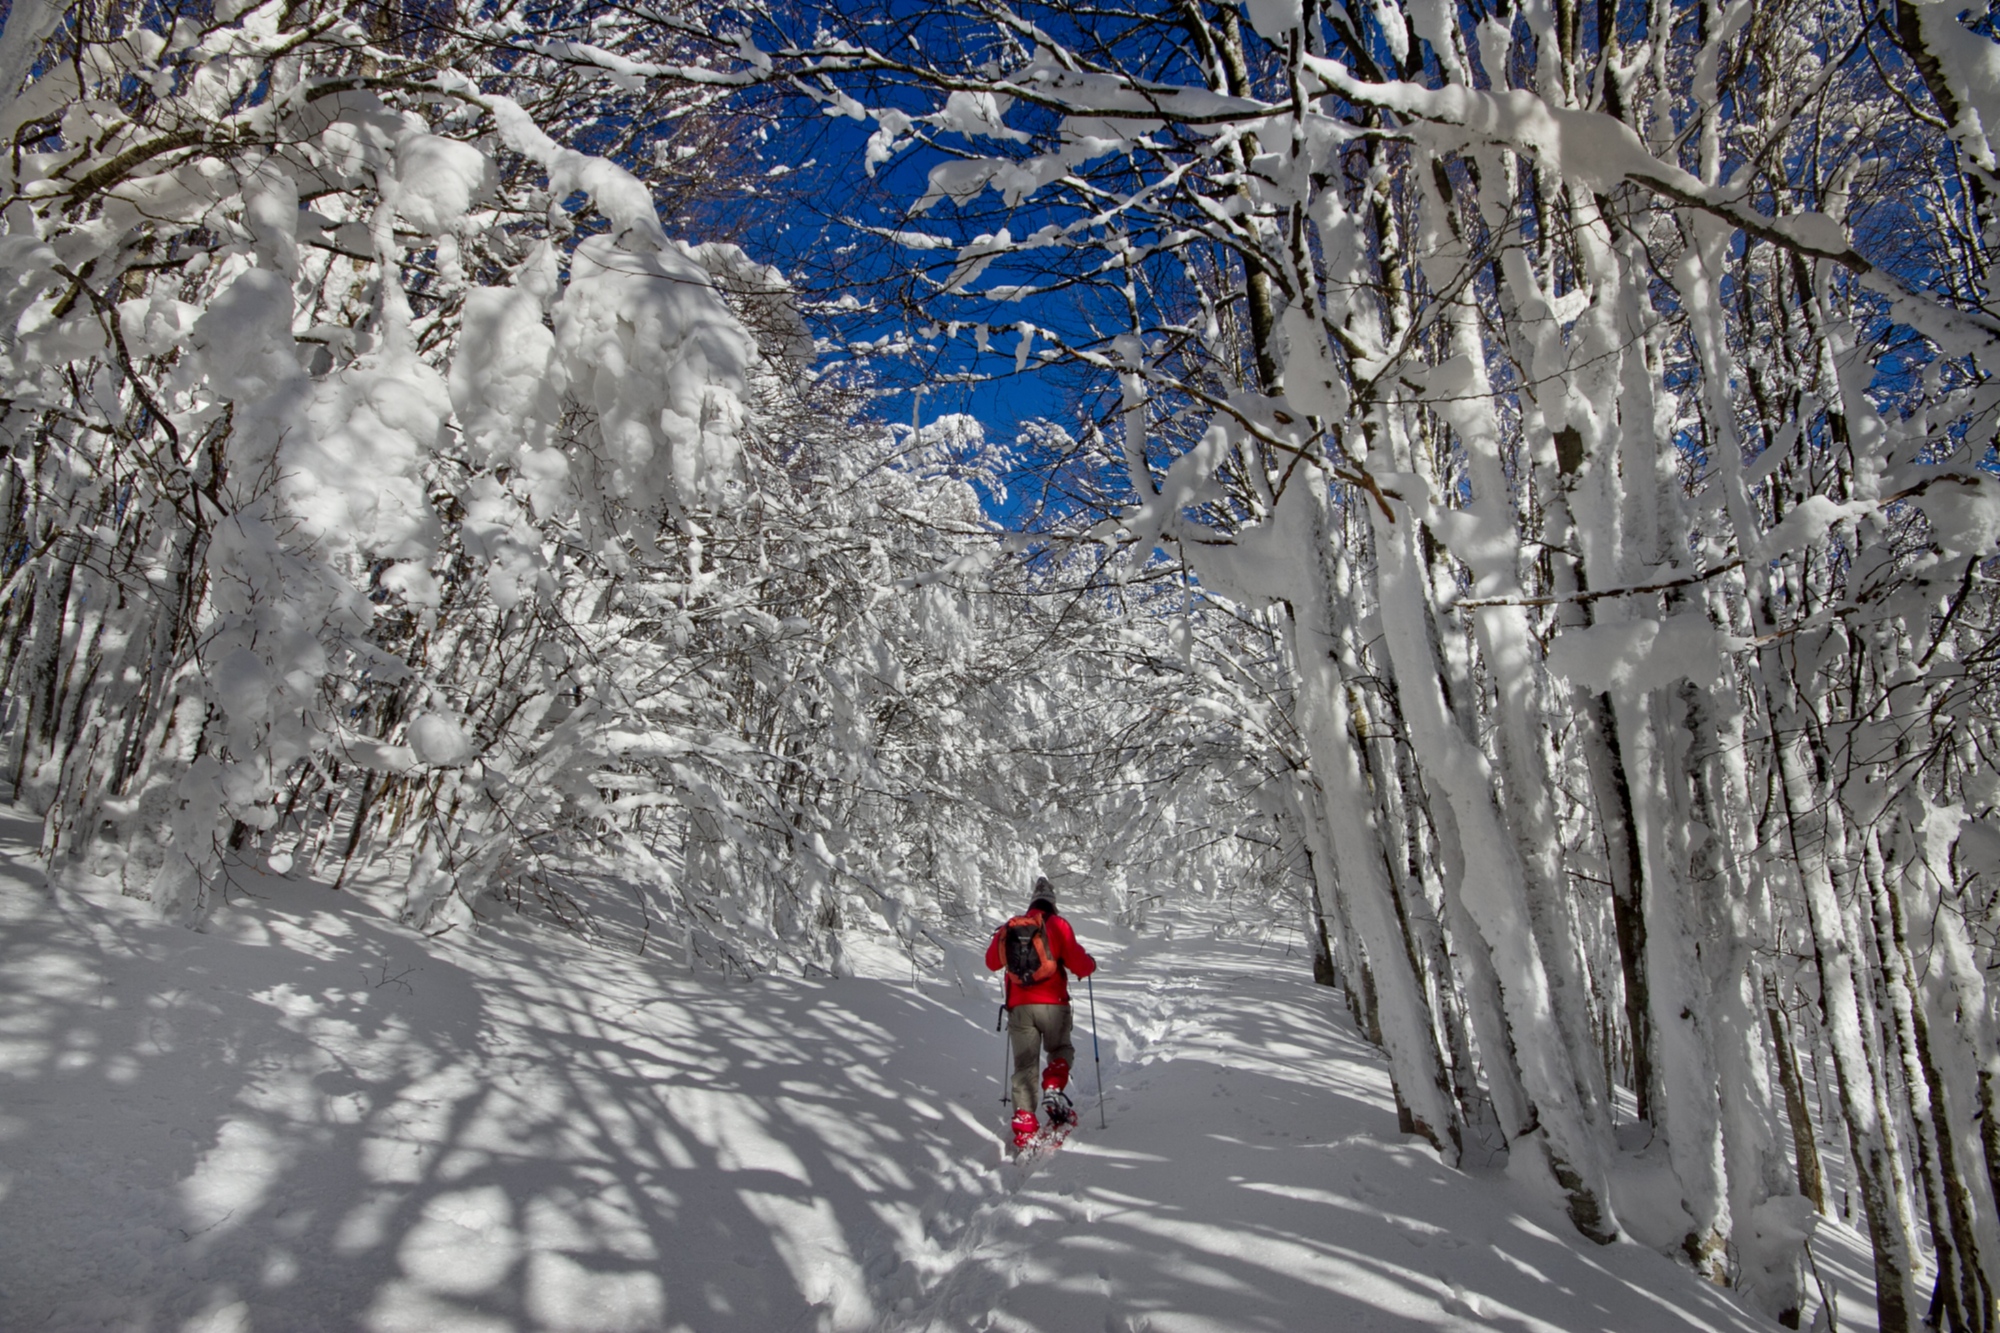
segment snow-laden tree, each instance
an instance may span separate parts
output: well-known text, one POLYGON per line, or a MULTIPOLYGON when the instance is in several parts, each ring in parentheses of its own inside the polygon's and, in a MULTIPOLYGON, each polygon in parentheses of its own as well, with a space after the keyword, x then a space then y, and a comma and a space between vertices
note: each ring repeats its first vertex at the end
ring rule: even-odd
POLYGON ((1095 371, 1104 395, 1057 463, 1115 498, 1094 540, 1182 560, 1202 589, 1274 624, 1291 663, 1293 721, 1315 781, 1307 818, 1325 904, 1360 960, 1408 1122, 1456 1161, 1489 1105, 1517 1165, 1540 1163, 1588 1236, 1641 1235, 1796 1324, 1814 1206, 1846 1208, 1871 1235, 1882 1327, 1911 1328, 1928 1267, 1931 1317, 1953 1328, 1994 1328, 2000 1277, 2000 1136, 1994 1135, 1994 1012, 1982 978, 1994 945, 1993 564, 2000 528, 1991 383, 2000 319, 1991 288, 1993 37, 1947 5, 1628 4, 1124 3, 1072 8, 978 0, 758 38, 825 110, 872 124, 862 163, 905 196, 860 229, 907 254, 936 348, 1095 371), (1620 1180, 1656 1166, 1675 1182, 1678 1210, 1620 1212, 1620 1180), (1807 1121, 1802 1058, 1838 1096, 1839 1149, 1807 1121), (1618 1146, 1616 1084, 1654 1131, 1643 1161, 1618 1146), (1825 1192, 1822 1163, 1835 1157, 1846 1205, 1825 1192))
POLYGON ((977 436, 914 440, 852 422, 859 400, 809 376, 810 348, 779 279, 731 247, 669 240, 658 217, 675 181, 559 144, 506 88, 576 129, 662 109, 567 86, 570 68, 515 32, 507 72, 475 81, 453 62, 478 51, 482 28, 398 28, 395 12, 266 5, 208 13, 15 10, 6 33, 13 80, 6 217, 7 535, 4 666, 15 789, 46 817, 45 851, 83 856, 172 911, 199 919, 232 851, 341 873, 359 852, 408 850, 410 918, 438 928, 497 890, 575 919, 590 874, 629 878, 698 950, 749 967, 781 954, 827 959, 837 876, 875 890, 893 856, 843 857, 841 807, 881 799, 918 780, 903 752, 935 745, 940 694, 897 712, 902 677, 928 651, 949 674, 964 576, 996 551, 975 495, 977 436), (898 580, 922 574, 938 586, 877 606, 898 580))
POLYGON ((599 615, 608 582, 672 525, 698 533, 697 513, 743 503, 749 413, 796 357, 780 326, 754 334, 740 310, 779 311, 779 281, 731 248, 669 241, 646 183, 610 161, 561 146, 507 93, 489 90, 437 60, 439 35, 384 11, 261 5, 208 12, 17 9, 7 27, 8 69, 32 74, 4 109, 11 155, 6 210, 9 568, 6 651, 18 791, 48 815, 47 850, 94 851, 167 908, 199 915, 226 845, 240 848, 326 797, 322 819, 341 817, 333 791, 357 790, 345 846, 352 852, 372 805, 401 796, 406 815, 463 808, 453 839, 478 829, 481 855, 458 857, 432 840, 412 882, 412 915, 427 920, 446 884, 475 895, 533 834, 520 821, 548 795, 549 709, 604 683, 545 642, 565 621, 599 615), (580 192, 602 225, 579 239, 560 202, 580 192))
MULTIPOLYGON (((673 240, 662 223, 724 226, 729 160, 769 115, 727 94, 767 66, 696 11, 633 18, 586 8, 469 13, 268 4, 209 9, 16 7, 6 30, 5 308, 0 315, 7 448, 0 642, 9 777, 45 823, 44 853, 77 859, 196 923, 244 858, 344 881, 369 862, 407 874, 407 918, 443 930, 502 900, 646 947, 654 932, 715 967, 838 967, 842 926, 882 929, 929 950, 939 925, 990 914, 1049 860, 1095 878, 1159 860, 1160 842, 1109 832, 1118 798, 1088 786, 1108 772, 1139 774, 1174 732, 1135 727, 1133 692, 1106 688, 1108 654, 1131 637, 1105 607, 1011 556, 985 506, 1003 493, 1006 460, 964 416, 904 428, 874 421, 866 378, 814 370, 814 346, 784 279, 731 245, 673 240)), ((1185 819, 1185 838, 1244 819, 1185 819)))

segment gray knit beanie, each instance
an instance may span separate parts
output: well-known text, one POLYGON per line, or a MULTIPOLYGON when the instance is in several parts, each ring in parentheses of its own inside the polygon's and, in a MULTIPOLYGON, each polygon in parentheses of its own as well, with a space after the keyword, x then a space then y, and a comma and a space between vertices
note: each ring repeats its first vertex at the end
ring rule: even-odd
POLYGON ((1056 896, 1052 884, 1045 876, 1038 876, 1034 883, 1029 910, 1035 910, 1037 906, 1044 907, 1049 914, 1056 913, 1056 896))

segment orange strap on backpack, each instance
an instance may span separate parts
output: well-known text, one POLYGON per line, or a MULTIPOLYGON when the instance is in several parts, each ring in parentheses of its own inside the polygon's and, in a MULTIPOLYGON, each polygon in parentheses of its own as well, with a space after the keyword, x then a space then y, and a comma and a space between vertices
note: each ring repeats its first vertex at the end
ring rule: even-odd
POLYGON ((1043 921, 1030 914, 1008 919, 1003 928, 1006 942, 1005 953, 1008 972, 1022 985, 1032 985, 1049 980, 1056 975, 1058 964, 1049 946, 1043 921))

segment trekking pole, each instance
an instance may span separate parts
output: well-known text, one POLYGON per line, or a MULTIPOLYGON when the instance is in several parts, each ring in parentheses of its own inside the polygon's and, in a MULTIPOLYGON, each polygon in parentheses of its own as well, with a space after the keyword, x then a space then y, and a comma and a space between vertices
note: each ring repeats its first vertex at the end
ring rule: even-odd
POLYGON ((1007 1010, 1004 1003, 998 1007, 996 1019, 996 1031, 1003 1032, 1003 1062, 1000 1080, 1000 1093, 999 1100, 1004 1103, 1010 1101, 1009 1080, 1011 1061, 1011 1035, 1005 1031, 1007 1010))
POLYGON ((1104 1094, 1098 1044, 1098 1021, 1094 995, 1094 981, 1092 977, 1085 977, 1091 1006, 1093 1060, 1097 1085, 1101 1128, 1109 1128, 1105 1119, 1104 1094))

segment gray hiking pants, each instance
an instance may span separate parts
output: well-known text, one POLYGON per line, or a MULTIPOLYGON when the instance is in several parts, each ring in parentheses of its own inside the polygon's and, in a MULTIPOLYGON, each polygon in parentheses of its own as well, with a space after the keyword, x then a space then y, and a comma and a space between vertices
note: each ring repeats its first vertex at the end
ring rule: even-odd
POLYGON ((1015 1111, 1035 1110, 1039 1104, 1041 1057, 1044 1048, 1051 1060, 1060 1060, 1068 1064, 1073 1063, 1074 1051, 1071 1039, 1072 1011, 1068 1004, 1030 1004, 1016 1006, 1008 1011, 1008 1028, 1013 1059, 1012 1101, 1015 1111))

